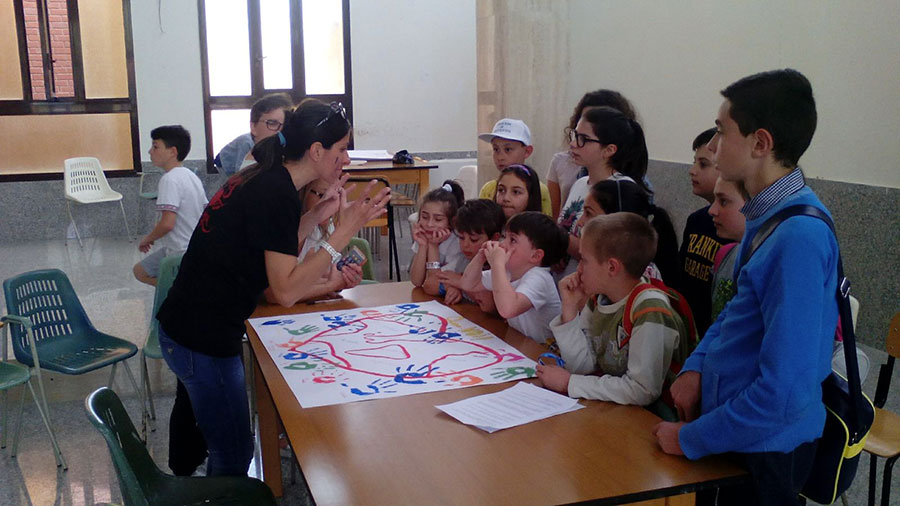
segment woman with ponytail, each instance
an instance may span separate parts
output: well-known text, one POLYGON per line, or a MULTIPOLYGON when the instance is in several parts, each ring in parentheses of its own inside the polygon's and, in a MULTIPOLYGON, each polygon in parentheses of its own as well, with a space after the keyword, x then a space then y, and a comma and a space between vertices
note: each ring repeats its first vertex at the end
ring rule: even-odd
MULTIPOLYGON (((328 273, 350 240, 368 221, 382 214, 390 196, 388 188, 371 198, 346 203, 342 167, 349 163, 347 151, 352 127, 341 104, 308 100, 287 115, 281 132, 254 145, 253 154, 258 163, 232 176, 212 198, 192 236, 178 274, 157 316, 160 323, 159 338, 164 358, 179 380, 170 426, 170 468, 178 475, 191 475, 208 454, 207 475, 246 475, 253 447, 241 351, 244 321, 250 316, 267 286, 278 303, 287 307, 304 297, 313 285, 307 281, 328 273), (318 224, 341 209, 340 223, 319 250, 298 263, 298 237, 306 237, 318 224), (302 215, 298 191, 316 178, 330 182, 321 201, 302 215)), ((359 267, 351 266, 340 273, 351 283, 362 276, 359 267)))
POLYGON ((651 192, 644 186, 643 179, 647 170, 648 154, 642 128, 635 120, 624 115, 621 111, 605 106, 601 106, 587 109, 577 124, 575 129, 568 129, 570 144, 570 152, 574 161, 586 167, 588 175, 577 180, 572 186, 568 198, 558 219, 559 224, 569 232, 569 258, 564 268, 558 273, 559 279, 575 271, 579 257, 579 231, 576 224, 583 211, 584 201, 591 186, 606 179, 625 180, 638 184, 649 196, 651 192))
POLYGON ((646 276, 664 280, 676 279, 678 246, 676 233, 669 214, 663 209, 649 202, 647 193, 635 183, 624 180, 604 180, 592 186, 585 201, 583 214, 576 225, 581 230, 592 217, 619 212, 629 212, 637 214, 649 220, 658 235, 656 252, 653 261, 647 269, 646 276))

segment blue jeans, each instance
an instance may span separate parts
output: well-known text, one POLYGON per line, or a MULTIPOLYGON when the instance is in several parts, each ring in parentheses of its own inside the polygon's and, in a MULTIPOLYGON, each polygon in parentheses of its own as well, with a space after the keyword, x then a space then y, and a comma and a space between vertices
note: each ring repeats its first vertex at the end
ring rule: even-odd
MULTIPOLYGON (((160 327, 159 340, 164 360, 182 383, 187 391, 196 423, 203 435, 208 449, 207 476, 233 475, 245 476, 252 458, 253 446, 243 364, 240 356, 221 358, 195 352, 173 341, 160 327)), ((170 426, 170 431, 182 430, 175 426, 170 426)))

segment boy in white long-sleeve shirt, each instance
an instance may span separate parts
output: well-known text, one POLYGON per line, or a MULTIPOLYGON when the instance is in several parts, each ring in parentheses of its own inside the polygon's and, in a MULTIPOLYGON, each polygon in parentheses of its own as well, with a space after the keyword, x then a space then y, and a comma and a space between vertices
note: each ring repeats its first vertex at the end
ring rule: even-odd
POLYGON ((641 286, 648 281, 641 277, 656 253, 657 234, 648 221, 635 214, 623 212, 593 217, 584 228, 580 245, 581 261, 576 272, 562 279, 559 284, 562 313, 551 321, 550 326, 565 364, 565 368, 552 365, 538 365, 537 374, 547 388, 575 397, 646 406, 652 403, 660 396, 682 333, 686 332, 682 319, 671 306, 667 295, 660 290, 641 286), (635 292, 631 306, 631 333, 625 332, 626 304, 635 292), (603 298, 607 304, 598 305, 598 300, 603 298))

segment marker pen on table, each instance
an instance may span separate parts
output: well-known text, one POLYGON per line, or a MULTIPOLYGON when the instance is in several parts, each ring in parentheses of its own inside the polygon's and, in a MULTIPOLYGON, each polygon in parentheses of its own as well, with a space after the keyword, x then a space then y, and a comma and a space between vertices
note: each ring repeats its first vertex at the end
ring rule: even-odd
POLYGON ((310 305, 328 303, 336 302, 344 300, 343 299, 343 297, 339 296, 335 298, 325 299, 321 299, 309 301, 305 304, 310 305))

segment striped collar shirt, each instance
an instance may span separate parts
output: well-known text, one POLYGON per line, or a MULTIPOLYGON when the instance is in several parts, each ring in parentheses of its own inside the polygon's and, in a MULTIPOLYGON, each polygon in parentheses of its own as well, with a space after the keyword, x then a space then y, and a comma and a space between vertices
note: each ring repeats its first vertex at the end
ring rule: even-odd
POLYGON ((799 165, 792 171, 778 180, 745 203, 741 210, 747 220, 752 220, 758 218, 774 207, 778 203, 787 197, 801 190, 805 185, 805 181, 799 165))

